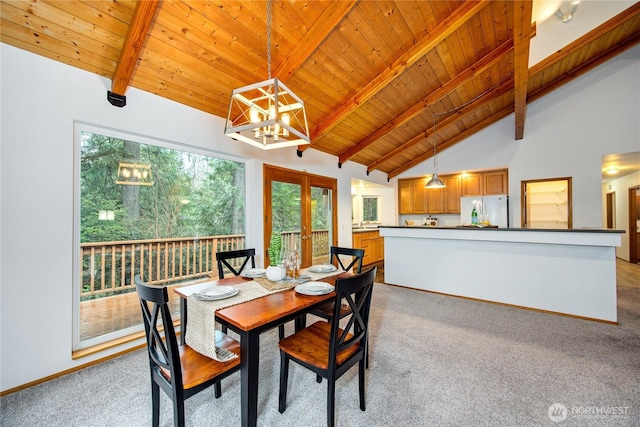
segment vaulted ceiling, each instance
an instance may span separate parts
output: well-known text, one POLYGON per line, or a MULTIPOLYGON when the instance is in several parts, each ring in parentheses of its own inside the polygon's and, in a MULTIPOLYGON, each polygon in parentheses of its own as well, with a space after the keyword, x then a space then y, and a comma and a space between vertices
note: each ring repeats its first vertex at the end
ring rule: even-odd
MULTIPOLYGON (((305 101, 312 144, 298 147, 302 155, 309 147, 337 156, 339 165, 351 160, 393 177, 433 156, 434 118, 437 122, 436 144, 438 153, 510 114, 514 113, 514 140, 521 139, 526 131, 526 105, 640 42, 640 3, 636 3, 621 13, 530 68, 528 67, 530 42, 536 34, 536 24, 531 22, 532 2, 523 0, 431 1, 426 0, 364 1, 277 1, 273 4, 271 76, 277 77, 305 101)), ((266 1, 203 1, 155 0, 11 1, 1 2, 1 32, 2 42, 112 79, 111 91, 124 96, 128 87, 134 87, 225 118, 232 89, 267 79, 266 1)))

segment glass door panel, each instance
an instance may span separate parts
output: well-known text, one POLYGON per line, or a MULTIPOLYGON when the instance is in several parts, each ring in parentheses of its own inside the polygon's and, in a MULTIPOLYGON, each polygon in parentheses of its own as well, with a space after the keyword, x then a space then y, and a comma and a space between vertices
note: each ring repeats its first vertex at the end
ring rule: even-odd
POLYGON ((329 251, 333 238, 332 215, 332 190, 327 188, 311 186, 311 235, 312 257, 312 264, 317 264, 328 263, 330 255, 329 251))
POLYGON ((269 254, 275 255, 278 250, 288 256, 294 248, 298 250, 302 268, 307 267, 315 263, 328 262, 329 256, 329 246, 337 244, 337 237, 334 232, 337 223, 336 204, 336 191, 337 185, 335 179, 264 165, 264 172, 265 252, 265 266, 270 263, 269 254))
MULTIPOLYGON (((285 257, 289 257, 293 250, 301 251, 301 235, 302 223, 301 200, 301 184, 276 181, 271 181, 271 188, 272 189, 271 198, 272 238, 274 233, 280 236, 280 250, 272 249, 269 253, 271 258, 275 255, 279 258, 285 257)), ((270 265, 275 261, 270 259, 270 265)), ((281 260, 275 260, 276 264, 281 260)))

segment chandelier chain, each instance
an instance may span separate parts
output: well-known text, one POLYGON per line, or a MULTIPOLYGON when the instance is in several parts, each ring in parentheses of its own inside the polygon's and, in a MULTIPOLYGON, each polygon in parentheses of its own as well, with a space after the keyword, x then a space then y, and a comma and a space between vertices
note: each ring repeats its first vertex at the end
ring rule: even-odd
POLYGON ((267 26, 267 58, 268 76, 268 80, 272 79, 271 78, 271 34, 272 12, 272 0, 268 0, 267 5, 267 22, 266 20, 267 26))

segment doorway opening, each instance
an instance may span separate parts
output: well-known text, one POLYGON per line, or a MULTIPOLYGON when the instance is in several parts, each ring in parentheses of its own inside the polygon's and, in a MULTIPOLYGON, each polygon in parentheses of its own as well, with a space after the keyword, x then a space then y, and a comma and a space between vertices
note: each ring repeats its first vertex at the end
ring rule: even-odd
POLYGON ((537 180, 521 181, 521 198, 522 202, 521 211, 521 228, 528 228, 553 229, 572 229, 572 177, 565 178, 557 178, 537 180))

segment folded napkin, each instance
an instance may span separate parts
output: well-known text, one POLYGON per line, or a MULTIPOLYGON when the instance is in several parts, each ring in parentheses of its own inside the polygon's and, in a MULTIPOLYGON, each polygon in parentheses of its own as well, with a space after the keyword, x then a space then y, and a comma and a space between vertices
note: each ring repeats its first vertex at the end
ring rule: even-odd
POLYGON ((231 306, 235 305, 261 297, 271 293, 255 281, 249 281, 235 286, 241 291, 236 295, 227 299, 207 301, 200 300, 194 295, 189 296, 187 300, 188 314, 185 340, 188 345, 198 352, 218 361, 225 362, 237 357, 237 355, 224 349, 220 349, 215 346, 215 311, 231 306))

